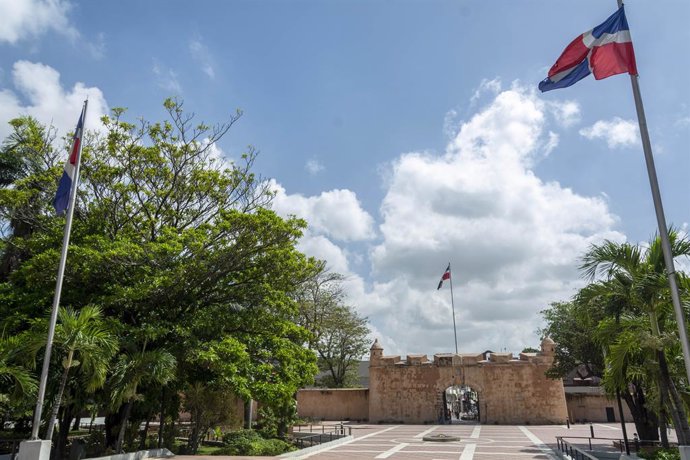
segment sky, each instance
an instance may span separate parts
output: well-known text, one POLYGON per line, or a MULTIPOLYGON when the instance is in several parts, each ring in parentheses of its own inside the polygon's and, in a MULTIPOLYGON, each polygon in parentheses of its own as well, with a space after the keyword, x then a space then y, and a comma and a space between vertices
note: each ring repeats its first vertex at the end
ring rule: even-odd
MULTIPOLYGON (((231 162, 251 145, 261 151, 254 170, 271 183, 276 195, 272 208, 281 215, 298 215, 310 223, 298 247, 345 276, 346 301, 370 321, 372 340, 377 337, 388 355, 455 351, 450 283, 435 289, 450 261, 459 351, 518 351, 539 345, 540 312, 554 302, 567 300, 585 283, 577 268, 588 246, 608 240, 642 243, 651 239, 657 227, 628 74, 597 81, 591 76, 569 88, 541 94, 536 88, 570 40, 599 24, 616 10, 616 1, 479 0, 212 0, 122 0, 117 2, 64 0, 0 0, 0 139, 9 134, 8 120, 26 113, 55 126, 61 135, 73 130, 84 98, 90 98, 87 129, 99 129, 99 117, 115 107, 127 107, 129 119, 163 120, 163 99, 176 95, 198 119, 210 123, 225 122, 238 107, 245 113, 216 147, 231 162)), ((640 74, 640 83, 667 221, 685 232, 690 221, 690 91, 686 80, 690 70, 690 3, 683 0, 632 0, 625 5, 640 74)))

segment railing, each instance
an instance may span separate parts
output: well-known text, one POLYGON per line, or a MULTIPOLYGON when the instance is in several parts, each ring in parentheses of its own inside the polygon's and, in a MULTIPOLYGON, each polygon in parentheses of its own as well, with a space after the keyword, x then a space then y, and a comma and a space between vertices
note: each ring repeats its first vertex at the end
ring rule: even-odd
MULTIPOLYGON (((569 449, 578 450, 584 454, 584 450, 573 445, 576 443, 584 444, 584 439, 588 443, 589 451, 598 450, 609 452, 621 452, 627 451, 624 439, 618 438, 587 437, 567 436, 556 436, 559 451, 569 455, 569 449), (606 445, 599 442, 593 446, 592 441, 612 441, 611 448, 606 445), (578 441, 569 442, 564 439, 565 438, 578 441)), ((635 436, 633 440, 628 440, 628 447, 629 451, 639 452, 642 447, 660 446, 663 444, 658 440, 640 440, 635 436)), ((670 447, 675 447, 678 443, 669 443, 670 447)), ((572 457, 575 458, 584 458, 586 459, 591 457, 572 457)))
POLYGON ((10 455, 10 460, 15 460, 19 449, 19 445, 22 440, 20 439, 0 439, 0 455, 10 455))
MULTIPOLYGON (((591 455, 577 447, 562 438, 561 436, 556 437, 557 441, 557 445, 558 451, 565 454, 570 456, 574 460, 598 460, 596 456, 591 455)), ((591 438, 586 438, 589 439, 589 445, 591 451, 592 449, 591 442, 591 438)))
POLYGON ((295 436, 294 439, 295 445, 301 449, 309 447, 342 438, 346 436, 350 436, 352 432, 350 426, 345 426, 342 424, 328 426, 324 425, 320 425, 321 433, 318 432, 319 425, 315 427, 311 424, 309 425, 298 425, 293 428, 293 435, 296 433, 310 433, 309 435, 301 436, 295 436), (329 431, 325 432, 328 427, 329 431))

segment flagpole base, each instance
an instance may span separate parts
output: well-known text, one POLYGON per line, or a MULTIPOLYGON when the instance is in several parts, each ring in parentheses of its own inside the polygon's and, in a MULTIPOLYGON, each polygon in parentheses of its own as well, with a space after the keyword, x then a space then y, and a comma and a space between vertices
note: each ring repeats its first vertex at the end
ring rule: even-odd
POLYGON ((51 440, 29 440, 20 442, 19 453, 18 451, 17 460, 50 460, 51 440))
POLYGON ((690 460, 690 446, 679 446, 679 448, 680 456, 681 460, 690 460))

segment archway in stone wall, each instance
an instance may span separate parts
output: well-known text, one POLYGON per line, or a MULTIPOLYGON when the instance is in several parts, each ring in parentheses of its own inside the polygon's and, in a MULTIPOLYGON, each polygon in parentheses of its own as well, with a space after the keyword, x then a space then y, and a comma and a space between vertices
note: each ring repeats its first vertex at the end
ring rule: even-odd
POLYGON ((441 397, 443 410, 444 411, 443 418, 444 423, 449 424, 479 424, 481 413, 481 402, 479 398, 479 392, 475 389, 467 385, 451 385, 444 390, 441 397))

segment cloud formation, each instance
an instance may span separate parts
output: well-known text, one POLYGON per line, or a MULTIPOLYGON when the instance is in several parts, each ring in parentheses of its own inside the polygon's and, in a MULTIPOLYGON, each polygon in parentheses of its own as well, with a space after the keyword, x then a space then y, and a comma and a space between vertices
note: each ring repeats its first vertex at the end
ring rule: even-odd
POLYGON ((207 46, 202 41, 200 37, 192 39, 189 43, 189 50, 192 56, 201 66, 202 72, 206 74, 209 79, 215 79, 215 71, 211 54, 207 46))
POLYGON ((615 117, 610 120, 599 120, 591 126, 582 129, 578 132, 584 137, 591 140, 598 139, 605 139, 609 148, 621 148, 639 144, 639 129, 637 124, 632 120, 624 120, 619 117, 615 117))
MULTIPOLYGON (((552 302, 569 298, 582 283, 577 270, 579 256, 592 244, 606 238, 622 242, 624 235, 614 230, 617 220, 601 197, 582 196, 556 182, 545 182, 535 175, 534 166, 558 145, 558 134, 549 127, 565 125, 580 112, 575 103, 544 103, 535 93, 517 84, 504 90, 497 81, 483 82, 481 91, 491 93, 493 98, 458 126, 443 155, 415 152, 400 155, 385 169, 385 195, 380 206, 378 236, 364 253, 347 244, 347 238, 336 239, 336 229, 362 221, 359 207, 335 206, 336 196, 350 203, 354 194, 344 189, 314 197, 288 195, 280 188, 277 198, 278 207, 314 220, 314 230, 303 248, 309 255, 334 257, 332 266, 344 271, 349 301, 370 320, 387 354, 450 352, 454 350, 450 294, 447 284, 439 292, 435 289, 449 259, 451 263, 460 351, 468 352, 506 349, 516 351, 539 344, 535 332, 542 321, 538 313, 552 302), (368 264, 366 278, 353 272, 354 253, 362 255, 368 264), (340 212, 338 220, 332 221, 329 213, 317 208, 316 201, 340 212)), ((349 234, 368 235, 369 224, 359 225, 359 232, 350 227, 349 234)), ((470 105, 479 100, 473 95, 470 105)))
POLYGON ((0 5, 0 18, 2 18, 2 27, 0 27, 0 41, 14 44, 22 40, 39 36, 49 31, 53 31, 64 35, 72 39, 78 37, 78 32, 70 25, 67 14, 71 7, 69 2, 61 0, 1 0, 0 5))
POLYGON ((12 74, 14 90, 8 88, 0 89, 0 138, 5 138, 10 132, 8 121, 21 115, 31 115, 44 124, 52 124, 58 131, 58 136, 63 136, 74 129, 84 100, 88 97, 89 101, 86 123, 87 130, 98 130, 101 126, 100 117, 108 112, 108 107, 104 95, 98 87, 89 87, 79 81, 70 89, 64 89, 60 80, 60 73, 52 67, 39 63, 34 63, 27 61, 18 61, 13 66, 12 74), (26 104, 21 103, 22 99, 27 100, 26 104))
POLYGON ((311 158, 313 159, 308 160, 305 165, 305 168, 309 174, 313 176, 324 170, 324 166, 316 159, 311 158))
POLYGON ((180 95, 182 92, 182 88, 179 82, 177 72, 170 68, 167 68, 154 59, 152 69, 155 79, 156 85, 174 95, 180 95))
POLYGON ((293 215, 306 219, 313 233, 320 234, 338 241, 346 242, 367 240, 374 237, 373 219, 362 207, 354 192, 347 190, 338 189, 324 192, 317 196, 308 197, 298 194, 287 194, 285 189, 276 182, 272 180, 271 187, 276 193, 273 203, 273 209, 281 216, 293 215))

